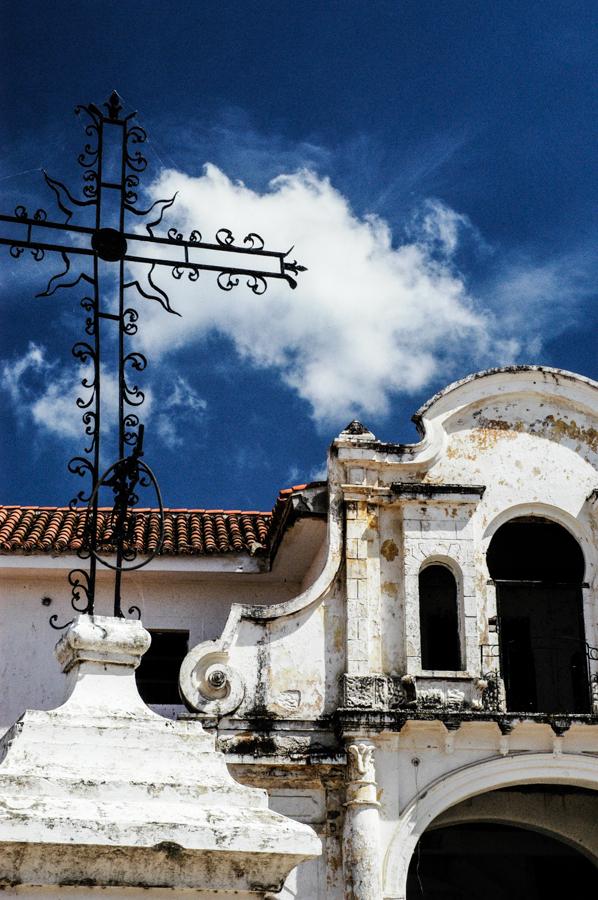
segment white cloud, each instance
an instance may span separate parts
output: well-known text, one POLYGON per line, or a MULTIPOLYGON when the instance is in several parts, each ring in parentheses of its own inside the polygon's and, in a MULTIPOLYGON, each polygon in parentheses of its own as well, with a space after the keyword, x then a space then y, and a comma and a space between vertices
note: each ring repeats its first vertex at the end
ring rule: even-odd
MULTIPOLYGON (((57 360, 48 360, 46 348, 31 342, 23 356, 3 361, 0 366, 0 386, 7 392, 18 415, 30 417, 36 425, 61 438, 68 439, 79 438, 85 440, 82 416, 85 410, 76 405, 77 398, 88 399, 91 391, 81 386, 82 379, 91 382, 93 371, 90 364, 62 368, 57 360)), ((118 383, 114 374, 102 368, 102 433, 106 434, 115 429, 118 406, 118 383)), ((151 412, 152 396, 150 391, 145 390, 144 419, 148 418, 151 412)))
POLYGON ((297 259, 308 267, 294 293, 285 283, 271 282, 266 294, 258 297, 242 286, 227 294, 219 290, 211 273, 204 273, 196 283, 156 276, 182 318, 168 316, 158 304, 140 303, 145 322, 139 336, 152 354, 163 354, 196 342, 213 329, 232 339, 239 353, 258 365, 276 367, 286 383, 311 405, 316 420, 340 422, 356 414, 386 412, 393 392, 419 390, 458 356, 470 359, 484 354, 489 344, 489 319, 476 310, 463 279, 451 262, 460 231, 468 221, 441 204, 430 202, 418 232, 408 243, 393 247, 390 225, 377 216, 359 217, 353 212, 346 198, 325 179, 305 170, 275 178, 264 194, 232 181, 214 165, 206 165, 203 176, 196 178, 167 169, 151 188, 152 200, 179 192, 171 221, 185 234, 197 227, 208 241, 220 227, 231 227, 240 243, 244 235, 255 230, 265 238, 267 248, 286 249, 295 243, 297 259))

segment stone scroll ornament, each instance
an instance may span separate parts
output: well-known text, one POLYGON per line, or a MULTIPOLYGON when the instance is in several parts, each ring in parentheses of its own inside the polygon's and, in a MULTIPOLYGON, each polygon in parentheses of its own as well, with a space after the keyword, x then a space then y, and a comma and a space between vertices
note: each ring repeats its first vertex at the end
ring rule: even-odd
MULTIPOLYGON (((70 571, 71 604, 76 613, 94 614, 96 594, 96 572, 98 564, 114 571, 114 617, 124 617, 121 593, 122 573, 146 566, 162 547, 164 532, 163 506, 157 479, 143 457, 144 430, 138 412, 145 398, 135 379, 147 366, 146 356, 127 347, 129 339, 138 332, 138 311, 128 303, 132 294, 141 302, 158 302, 167 314, 178 315, 164 289, 154 281, 159 271, 169 271, 173 278, 197 282, 203 272, 214 277, 219 288, 227 292, 243 283, 256 295, 264 294, 271 279, 282 280, 295 289, 297 274, 306 270, 285 251, 267 250, 263 239, 253 231, 237 242, 230 228, 220 228, 212 238, 205 239, 197 228, 186 236, 173 226, 161 237, 156 231, 177 197, 157 200, 144 209, 139 202, 140 178, 148 163, 142 151, 148 135, 135 120, 136 112, 124 113, 120 96, 114 91, 105 104, 78 106, 75 111, 85 119, 86 143, 77 160, 83 170, 81 193, 74 192, 44 172, 45 183, 52 192, 62 221, 51 221, 41 207, 31 214, 22 204, 10 215, 0 214, 0 242, 17 261, 26 253, 39 263, 49 252, 60 256, 63 265, 37 297, 50 297, 68 288, 79 291, 84 318, 84 339, 74 344, 73 355, 85 368, 81 395, 76 402, 81 411, 86 441, 84 452, 69 461, 69 471, 86 482, 69 504, 72 510, 79 509, 78 556, 87 566, 70 571), (103 371, 102 348, 117 343, 117 418, 116 461, 101 472, 100 462, 105 456, 109 434, 102 428, 100 403, 103 371), (143 523, 134 513, 144 491, 144 507, 152 507, 147 541, 143 541, 143 523), (100 494, 111 496, 110 513, 100 512, 100 494), (75 212, 90 224, 74 223, 75 212)), ((220 691, 216 669, 208 677, 209 690, 220 691)), ((71 623, 59 624, 54 614, 49 623, 60 630, 71 623)), ((140 616, 138 607, 129 607, 127 614, 140 616)))
POLYGON ((194 712, 200 712, 206 715, 220 717, 231 714, 238 709, 245 697, 245 682, 240 672, 229 664, 228 650, 218 641, 207 641, 196 646, 187 654, 181 666, 179 677, 179 686, 182 699, 188 708, 194 712))

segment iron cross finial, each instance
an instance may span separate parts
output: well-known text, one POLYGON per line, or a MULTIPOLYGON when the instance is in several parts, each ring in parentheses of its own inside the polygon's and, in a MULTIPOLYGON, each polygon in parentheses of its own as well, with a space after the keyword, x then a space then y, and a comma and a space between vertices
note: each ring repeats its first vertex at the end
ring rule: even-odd
MULTIPOLYGON (((168 269, 176 280, 186 274, 191 283, 198 280, 201 271, 215 273, 217 286, 229 292, 243 280, 254 294, 264 294, 271 279, 283 280, 293 289, 297 284, 295 275, 306 270, 285 252, 266 250, 263 239, 253 231, 238 244, 229 228, 220 228, 208 242, 196 228, 186 237, 174 227, 163 237, 154 233, 177 196, 153 202, 146 210, 138 206, 138 186, 147 161, 141 150, 147 136, 143 128, 134 122, 135 112, 121 118, 123 107, 120 96, 114 90, 102 110, 94 104, 77 107, 76 113, 87 116, 85 131, 89 139, 77 160, 84 170, 82 197, 77 197, 62 183, 43 173, 65 221, 51 222, 42 208, 30 216, 25 206, 17 206, 14 216, 0 215, 0 243, 17 259, 28 249, 37 262, 48 252, 60 252, 64 268, 50 279, 45 291, 37 296, 49 297, 62 288, 80 287, 84 294, 80 302, 86 314, 85 331, 88 340, 77 341, 72 352, 81 363, 91 367, 92 374, 81 381, 86 394, 78 400, 88 441, 83 455, 74 457, 67 466, 72 473, 88 479, 88 487, 78 492, 69 505, 86 504, 83 539, 78 555, 89 562, 89 570, 75 569, 68 575, 72 589, 72 605, 76 612, 94 614, 97 562, 115 571, 114 616, 122 616, 121 578, 123 571, 144 567, 160 550, 164 532, 162 500, 155 475, 143 459, 143 427, 137 412, 145 397, 130 376, 145 369, 148 360, 139 352, 126 350, 126 341, 137 332, 138 311, 125 304, 126 292, 134 289, 141 298, 159 302, 170 314, 175 312, 165 291, 153 279, 155 267, 168 269), (118 420, 117 459, 105 472, 100 471, 101 416, 100 399, 102 330, 116 326, 118 343, 118 420), (138 561, 134 532, 134 511, 140 488, 153 489, 158 510, 159 530, 153 554, 138 561), (108 307, 102 294, 99 273, 101 265, 111 266, 118 285, 118 312, 108 307), (110 532, 116 562, 107 556, 98 538, 100 524, 110 532), (88 208, 94 215, 93 226, 70 224, 76 209, 88 208), (107 517, 98 509, 101 489, 113 491, 113 510, 107 517), (126 280, 126 265, 146 264, 146 281, 126 280), (74 255, 90 261, 90 270, 71 275, 71 259, 74 255), (129 216, 145 221, 145 235, 126 224, 129 216), (104 151, 108 143, 111 148, 111 171, 105 171, 104 151)), ((58 628, 57 617, 51 616, 51 625, 58 628)), ((138 610, 130 606, 128 615, 138 610)))

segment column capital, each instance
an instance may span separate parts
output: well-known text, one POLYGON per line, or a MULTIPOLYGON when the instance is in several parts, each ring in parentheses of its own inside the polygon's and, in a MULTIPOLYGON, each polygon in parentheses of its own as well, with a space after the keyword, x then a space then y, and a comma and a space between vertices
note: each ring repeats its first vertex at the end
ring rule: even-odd
POLYGON ((354 739, 346 743, 347 763, 347 785, 345 806, 354 805, 364 805, 380 807, 377 798, 377 788, 375 766, 375 752, 376 746, 372 741, 363 739, 354 739))

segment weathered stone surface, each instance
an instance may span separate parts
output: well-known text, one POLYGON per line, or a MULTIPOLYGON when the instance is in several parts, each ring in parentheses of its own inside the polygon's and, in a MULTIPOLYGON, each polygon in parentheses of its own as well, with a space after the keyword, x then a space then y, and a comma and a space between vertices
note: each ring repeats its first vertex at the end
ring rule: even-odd
POLYGON ((224 759, 198 721, 175 722, 154 714, 139 698, 133 672, 150 640, 141 623, 96 616, 80 616, 57 645, 57 656, 68 674, 70 695, 64 705, 52 711, 28 711, 3 738, 0 772, 0 884, 50 885, 63 883, 112 886, 192 888, 198 891, 235 890, 259 893, 280 888, 290 869, 303 859, 319 854, 321 844, 312 830, 269 810, 265 791, 240 785, 229 774, 224 759))

